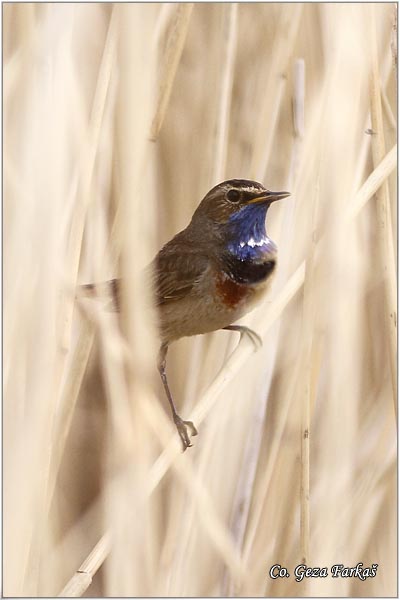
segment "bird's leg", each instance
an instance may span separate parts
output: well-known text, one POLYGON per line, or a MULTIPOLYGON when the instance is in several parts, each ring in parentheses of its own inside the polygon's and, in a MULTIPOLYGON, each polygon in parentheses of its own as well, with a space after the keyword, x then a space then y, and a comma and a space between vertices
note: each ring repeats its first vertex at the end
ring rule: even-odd
POLYGON ((249 328, 245 326, 237 325, 230 325, 223 328, 223 329, 232 331, 236 331, 240 333, 241 337, 244 335, 248 335, 250 339, 254 345, 257 350, 262 346, 262 340, 260 336, 256 332, 249 328))
POLYGON ((183 446, 183 452, 192 445, 188 434, 187 427, 189 427, 192 436, 198 435, 198 433, 192 421, 183 421, 178 414, 168 385, 166 373, 166 356, 168 349, 168 343, 163 343, 160 348, 158 362, 158 368, 165 391, 171 410, 173 419, 175 424, 183 446))

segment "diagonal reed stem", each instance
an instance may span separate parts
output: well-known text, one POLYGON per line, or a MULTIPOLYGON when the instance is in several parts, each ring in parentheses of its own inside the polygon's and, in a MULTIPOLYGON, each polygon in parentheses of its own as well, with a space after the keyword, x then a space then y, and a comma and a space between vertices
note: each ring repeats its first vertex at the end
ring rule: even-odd
MULTIPOLYGON (((197 424, 202 422, 212 408, 217 398, 224 388, 232 379, 245 361, 253 353, 253 345, 244 338, 242 342, 233 353, 206 391, 190 418, 194 420, 197 424)), ((396 167, 397 161, 397 146, 394 146, 367 179, 354 197, 347 212, 343 218, 349 220, 356 217, 361 209, 387 179, 396 167)), ((287 282, 284 287, 269 307, 260 323, 260 331, 264 337, 274 321, 279 318, 283 311, 305 281, 305 264, 304 260, 287 282)), ((150 475, 150 490, 155 490, 158 485, 171 466, 176 465, 178 457, 185 459, 185 457, 180 455, 180 446, 174 434, 169 444, 167 443, 165 449, 155 462, 150 475)), ((90 578, 86 577, 85 582, 86 587, 79 582, 79 587, 68 589, 79 589, 81 596, 89 585, 95 573, 107 556, 107 552, 102 551, 104 539, 108 539, 107 533, 98 542, 100 550, 95 551, 98 546, 96 545, 89 557, 95 555, 96 560, 92 562, 96 568, 91 571, 90 578)))

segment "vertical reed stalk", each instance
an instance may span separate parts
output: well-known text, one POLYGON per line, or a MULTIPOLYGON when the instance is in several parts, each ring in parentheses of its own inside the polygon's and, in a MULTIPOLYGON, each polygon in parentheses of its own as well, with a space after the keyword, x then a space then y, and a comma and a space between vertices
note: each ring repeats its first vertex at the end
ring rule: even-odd
POLYGON ((310 236, 310 242, 307 254, 303 295, 303 321, 302 325, 303 339, 302 361, 303 365, 300 375, 302 398, 301 441, 301 478, 300 501, 300 554, 302 564, 311 565, 310 559, 310 455, 312 395, 313 387, 312 383, 315 376, 315 367, 313 363, 313 348, 316 304, 315 299, 315 292, 313 288, 315 276, 315 260, 317 236, 317 215, 319 190, 317 185, 314 195, 314 200, 312 224, 312 230, 310 236))
MULTIPOLYGON (((376 193, 376 203, 379 245, 380 251, 385 299, 385 307, 387 336, 392 382, 394 408, 397 423, 397 295, 396 291, 397 287, 391 216, 388 182, 386 180, 376 193)), ((374 5, 370 5, 370 30, 371 64, 370 94, 371 110, 371 121, 373 133, 371 137, 372 154, 374 167, 378 166, 385 156, 385 144, 383 128, 383 121, 381 95, 381 85, 379 73, 377 44, 374 17, 374 5)))
POLYGON ((176 73, 181 57, 190 22, 191 15, 193 10, 193 3, 184 3, 182 4, 177 4, 174 10, 173 17, 168 34, 168 38, 163 60, 163 71, 160 78, 156 109, 150 132, 150 137, 154 142, 158 136, 165 117, 176 73))
POLYGON ((236 49, 237 45, 238 9, 238 3, 232 3, 223 6, 223 42, 222 46, 223 58, 221 73, 221 85, 219 95, 219 103, 217 125, 218 129, 216 137, 216 149, 214 167, 213 181, 217 182, 222 181, 225 177, 227 155, 229 134, 230 108, 231 109, 236 49))

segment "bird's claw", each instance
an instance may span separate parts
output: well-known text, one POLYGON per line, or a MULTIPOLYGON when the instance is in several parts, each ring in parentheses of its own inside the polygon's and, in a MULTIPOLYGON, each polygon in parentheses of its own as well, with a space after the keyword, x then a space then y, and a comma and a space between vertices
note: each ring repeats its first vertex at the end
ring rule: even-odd
POLYGON ((247 335, 253 344, 256 350, 260 349, 262 346, 262 338, 253 330, 246 326, 238 325, 231 325, 224 328, 224 329, 240 333, 240 341, 244 337, 242 336, 247 335))
POLYGON ((260 349, 262 346, 262 338, 253 330, 249 328, 245 327, 240 331, 241 338, 246 335, 247 335, 253 344, 256 350, 260 349))
POLYGON ((188 427, 190 430, 190 434, 193 436, 199 435, 198 434, 197 430, 192 421, 184 421, 176 414, 174 417, 174 421, 183 446, 183 451, 192 446, 189 436, 188 431, 188 427))

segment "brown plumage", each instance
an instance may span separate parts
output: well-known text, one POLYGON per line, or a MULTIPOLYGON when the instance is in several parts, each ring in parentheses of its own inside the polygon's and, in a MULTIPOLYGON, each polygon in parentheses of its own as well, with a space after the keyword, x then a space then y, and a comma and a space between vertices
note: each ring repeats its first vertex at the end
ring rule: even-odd
MULTIPOLYGON (((198 434, 193 423, 181 419, 177 413, 168 386, 165 370, 168 344, 182 337, 206 333, 219 329, 231 329, 257 337, 250 329, 232 324, 250 310, 268 288, 276 265, 277 251, 275 244, 268 238, 265 228, 265 217, 270 204, 274 201, 289 196, 287 192, 271 192, 259 183, 248 180, 230 180, 217 185, 209 191, 196 210, 189 225, 162 248, 148 268, 159 316, 159 326, 161 346, 158 367, 184 449, 191 445, 187 429, 191 430, 192 435, 198 434)), ((113 296, 115 309, 120 310, 120 281, 115 279, 106 284, 81 286, 88 295, 103 295, 106 289, 113 296)))

